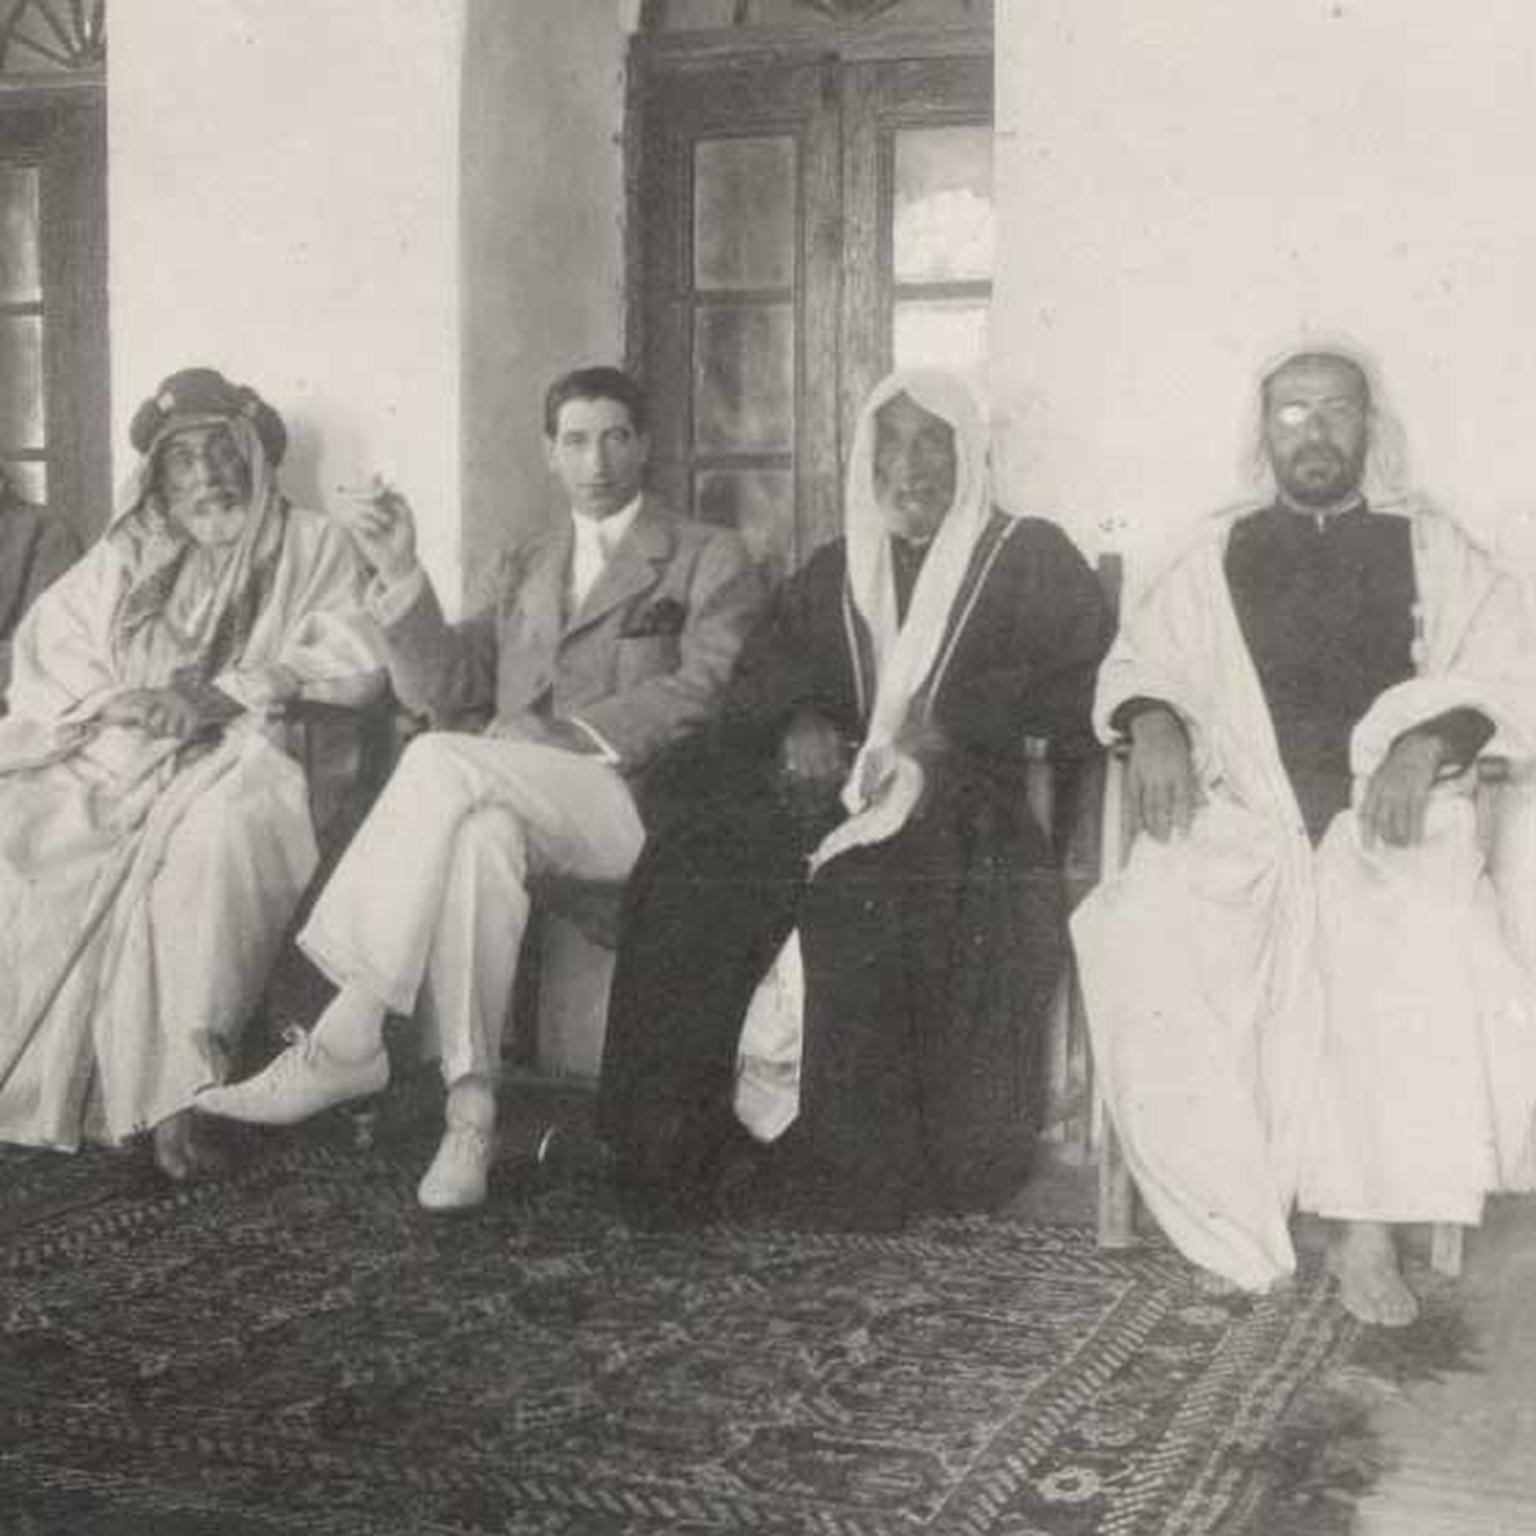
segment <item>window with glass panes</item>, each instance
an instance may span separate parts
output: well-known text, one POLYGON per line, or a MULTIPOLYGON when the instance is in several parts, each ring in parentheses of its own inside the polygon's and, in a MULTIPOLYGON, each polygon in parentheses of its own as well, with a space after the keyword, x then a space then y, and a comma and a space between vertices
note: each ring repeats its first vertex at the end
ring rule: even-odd
POLYGON ((695 60, 678 50, 640 51, 636 58, 638 304, 631 306, 632 347, 654 397, 653 484, 673 505, 708 520, 733 525, 775 573, 792 567, 840 528, 842 454, 860 402, 891 366, 935 365, 980 374, 985 367, 993 266, 991 58, 695 60))
POLYGON ((59 87, 14 88, 0 73, 0 465, 23 498, 44 503, 73 522, 87 539, 101 529, 110 512, 110 458, 108 393, 106 160, 104 90, 96 80, 59 87))
POLYGON ((41 503, 47 499, 47 445, 44 358, 44 328, 47 320, 42 287, 39 236, 40 172, 36 165, 0 163, 0 461, 12 486, 26 499, 41 503))

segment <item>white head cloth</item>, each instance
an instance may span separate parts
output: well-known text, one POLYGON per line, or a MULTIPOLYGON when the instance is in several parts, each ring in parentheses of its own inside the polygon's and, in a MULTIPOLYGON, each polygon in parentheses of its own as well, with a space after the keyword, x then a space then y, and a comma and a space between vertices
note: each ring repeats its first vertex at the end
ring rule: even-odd
POLYGON ((869 631, 877 680, 863 750, 889 745, 905 723, 909 706, 934 666, 950 614, 976 544, 992 513, 986 425, 980 404, 968 386, 955 376, 934 369, 895 371, 876 386, 862 408, 854 434, 847 478, 845 508, 848 597, 869 631), (877 412, 887 403, 902 394, 952 427, 957 474, 954 499, 921 568, 904 621, 898 627, 888 525, 878 502, 874 480, 877 412))
MULTIPOLYGON (((204 660, 231 608, 249 608, 263 565, 274 559, 282 537, 282 498, 258 432, 244 415, 174 415, 163 425, 122 486, 116 515, 105 536, 122 553, 126 575, 111 628, 116 663, 135 681, 164 681, 161 672, 204 660), (226 426, 247 466, 251 484, 248 515, 233 552, 216 560, 200 557, 188 534, 174 525, 153 493, 156 458, 162 446, 180 430, 208 425, 226 426)), ((234 646, 233 656, 220 658, 220 668, 239 656, 254 609, 236 616, 234 632, 221 638, 234 646)))

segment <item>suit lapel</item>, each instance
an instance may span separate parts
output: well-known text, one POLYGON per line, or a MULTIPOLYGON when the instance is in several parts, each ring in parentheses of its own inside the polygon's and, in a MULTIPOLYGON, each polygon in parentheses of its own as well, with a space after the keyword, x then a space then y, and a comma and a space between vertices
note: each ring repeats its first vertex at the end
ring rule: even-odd
POLYGON ((600 622, 617 608, 659 583, 675 551, 675 538, 667 515, 653 507, 647 497, 643 502, 627 534, 612 553, 581 607, 565 627, 564 638, 568 639, 600 622))

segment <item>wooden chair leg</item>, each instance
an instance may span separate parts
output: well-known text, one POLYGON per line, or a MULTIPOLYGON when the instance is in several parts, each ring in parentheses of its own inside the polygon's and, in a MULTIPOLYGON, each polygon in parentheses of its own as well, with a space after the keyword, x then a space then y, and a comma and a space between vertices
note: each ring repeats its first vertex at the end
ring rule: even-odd
POLYGON ((1437 1223, 1432 1227, 1431 1240, 1431 1267, 1435 1272, 1454 1278, 1461 1274, 1463 1262, 1464 1227, 1457 1223, 1437 1223))
POLYGON ((1134 1223, 1135 1197, 1133 1182, 1113 1125, 1105 1116, 1099 1145, 1097 1242, 1100 1248, 1119 1249, 1131 1246, 1135 1243, 1134 1223))
POLYGON ((1072 1088, 1077 1109, 1074 1119, 1068 1129, 1068 1142, 1075 1161, 1083 1165, 1091 1161, 1097 1136, 1098 1093, 1094 1082, 1092 1056, 1075 957, 1069 961, 1067 976, 1068 989, 1066 996, 1068 1032, 1067 1043, 1066 1077, 1072 1088))
MULTIPOLYGON (((1098 1147, 1098 1244, 1103 1249, 1127 1248, 1135 1243, 1136 1192, 1121 1144, 1096 1082, 1092 1096, 1092 1132, 1098 1147)), ((1113 751, 1106 760, 1101 815, 1101 876, 1106 879, 1119 871, 1126 859, 1135 830, 1131 800, 1124 793, 1124 756, 1113 751)))

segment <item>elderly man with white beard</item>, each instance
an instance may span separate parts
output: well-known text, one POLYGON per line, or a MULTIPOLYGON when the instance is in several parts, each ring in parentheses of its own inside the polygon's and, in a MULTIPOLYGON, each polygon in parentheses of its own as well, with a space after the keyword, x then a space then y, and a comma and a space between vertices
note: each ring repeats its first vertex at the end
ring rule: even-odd
POLYGON ((1379 414, 1365 367, 1341 352, 1300 352, 1265 375, 1258 404, 1274 499, 1209 521, 1184 553, 1127 599, 1120 636, 1100 674, 1095 720, 1106 739, 1129 737, 1128 788, 1144 827, 1123 872, 1084 902, 1074 921, 1096 1056, 1109 1107, 1140 1189, 1165 1231, 1194 1262, 1245 1288, 1264 1289, 1295 1268, 1287 1217, 1295 1207, 1335 1224, 1331 1261, 1346 1309, 1369 1324, 1407 1324, 1418 1304, 1399 1267, 1394 1229, 1404 1223, 1477 1223, 1486 1192, 1529 1183, 1536 1049, 1530 982, 1507 947, 1476 826, 1470 765, 1482 749, 1532 753, 1532 655, 1518 588, 1449 517, 1375 491, 1379 414))
POLYGON ((383 674, 372 627, 361 607, 364 571, 347 535, 322 515, 291 507, 274 480, 287 441, 282 419, 254 393, 208 368, 174 373, 134 416, 131 438, 142 457, 107 533, 34 606, 16 635, 9 716, 0 723, 0 1140, 74 1151, 84 1139, 114 1143, 150 1131, 158 1168, 177 1181, 205 1172, 214 1160, 191 1131, 193 1094, 223 1079, 242 1026, 257 1003, 282 934, 318 861, 302 769, 272 740, 275 706, 308 690, 348 703, 378 690, 383 674))

